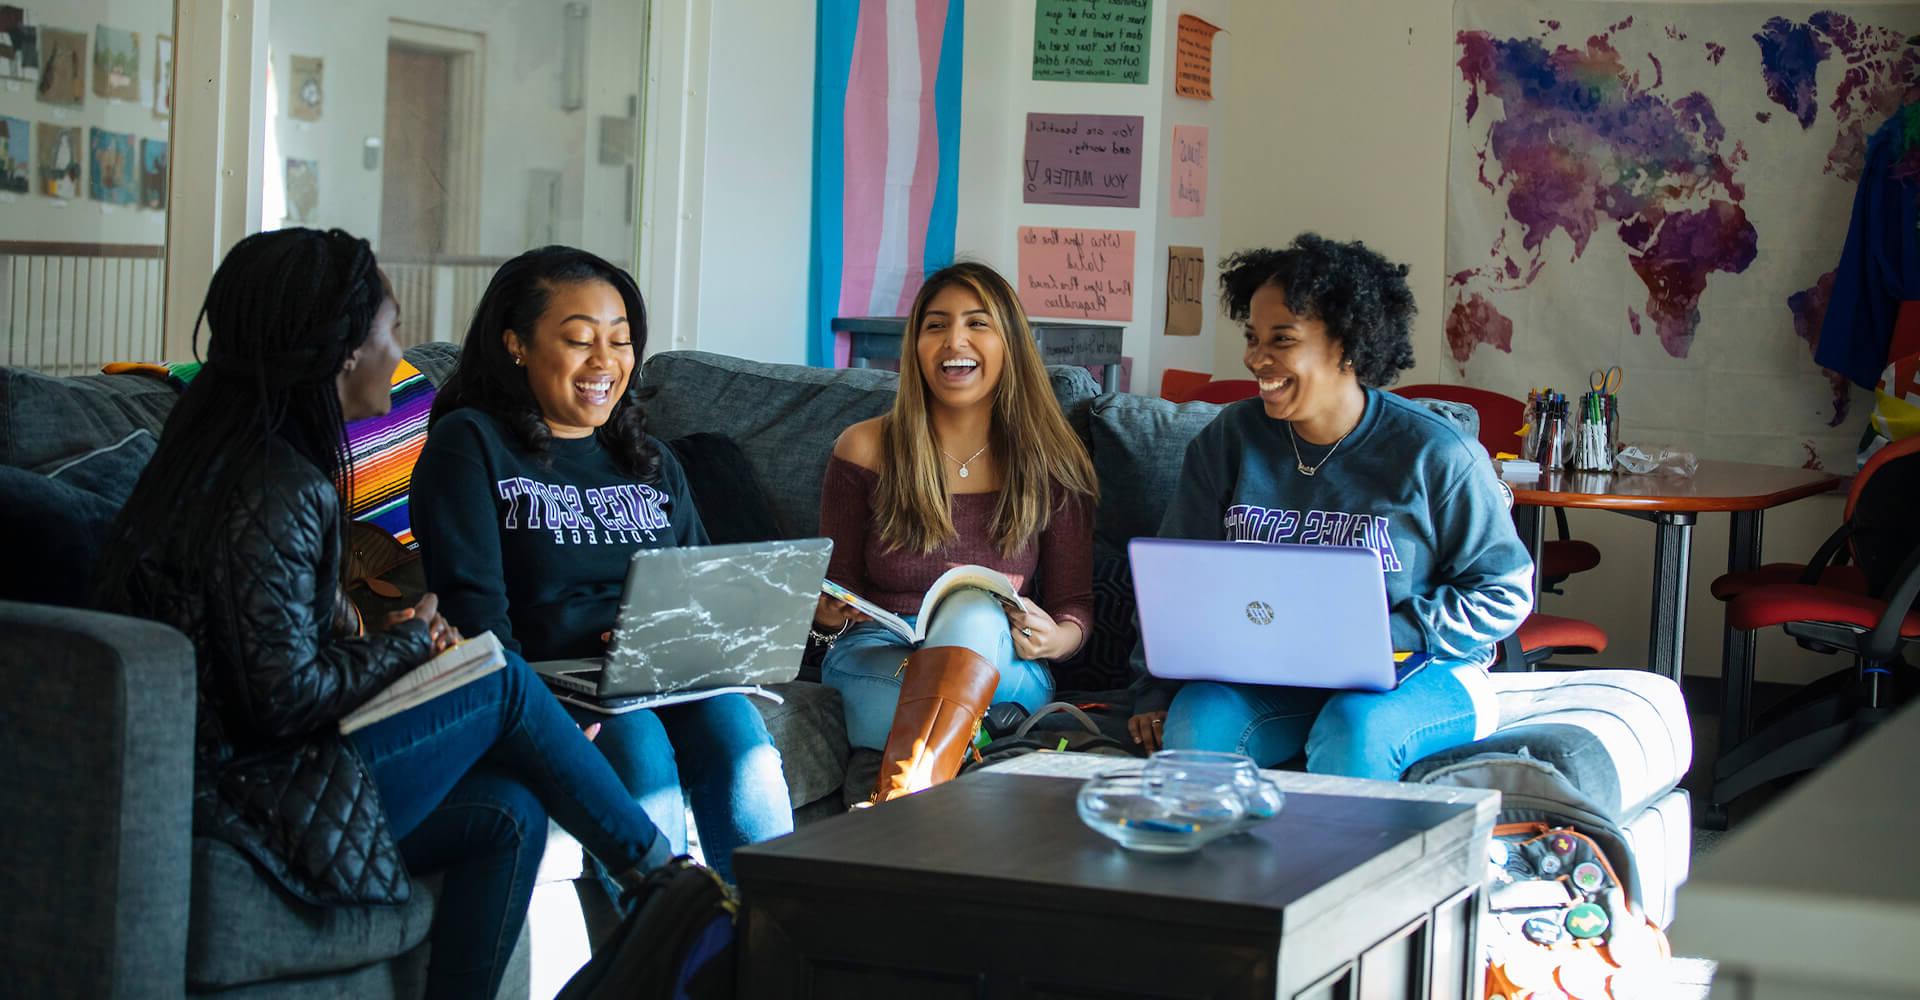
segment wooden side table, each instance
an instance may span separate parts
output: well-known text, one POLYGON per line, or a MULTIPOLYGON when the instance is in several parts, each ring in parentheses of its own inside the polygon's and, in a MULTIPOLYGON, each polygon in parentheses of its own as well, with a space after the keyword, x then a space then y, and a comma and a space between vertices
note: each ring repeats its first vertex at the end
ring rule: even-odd
MULTIPOLYGON (((1106 392, 1118 392, 1124 327, 1116 325, 1033 320, 1031 326, 1045 364, 1101 368, 1101 389, 1106 392)), ((906 317, 839 317, 832 321, 831 330, 848 333, 850 341, 849 366, 857 368, 870 367, 873 360, 899 358, 906 317)))

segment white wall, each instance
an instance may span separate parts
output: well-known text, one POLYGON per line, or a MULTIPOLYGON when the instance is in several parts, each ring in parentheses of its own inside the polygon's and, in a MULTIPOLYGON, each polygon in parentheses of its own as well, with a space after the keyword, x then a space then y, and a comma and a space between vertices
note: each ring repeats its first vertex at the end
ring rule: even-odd
MULTIPOLYGON (((1216 191, 1225 205, 1225 246, 1278 245, 1309 229, 1334 238, 1358 238, 1411 267, 1410 279, 1421 311, 1415 330, 1417 367, 1403 376, 1403 382, 1437 381, 1443 352, 1445 200, 1453 70, 1451 4, 1434 0, 1235 0, 1232 29, 1240 58, 1219 94, 1233 143, 1215 153, 1216 191)), ((1564 597, 1544 595, 1541 611, 1587 618, 1609 631, 1613 647, 1592 664, 1644 665, 1652 574, 1652 526, 1624 515, 1574 510, 1569 517, 1573 535, 1596 543, 1605 553, 1602 567, 1569 580, 1564 597)), ((1685 668, 1688 674, 1717 675, 1720 671, 1723 612, 1706 588, 1726 567, 1727 516, 1703 515, 1694 533, 1685 668)), ((1821 496, 1767 513, 1764 557, 1770 561, 1805 561, 1840 519, 1841 499, 1821 496)), ((1799 683, 1845 664, 1807 652, 1774 629, 1760 636, 1757 677, 1799 683)), ((1215 336, 1216 377, 1238 374, 1240 349, 1230 336, 1215 336)))
POLYGON ((703 102, 706 117, 703 189, 699 207, 699 266, 695 342, 679 345, 766 361, 805 364, 811 225, 814 75, 816 6, 813 0, 705 0, 711 19, 705 83, 692 98, 703 102))
POLYGON ((1154 394, 1165 366, 1208 369, 1216 320, 1210 295, 1204 335, 1193 338, 1163 336, 1168 243, 1203 246, 1210 269, 1219 254, 1222 211, 1219 164, 1228 141, 1222 87, 1232 35, 1215 35, 1215 102, 1174 97, 1171 84, 1178 14, 1188 11, 1224 28, 1229 26, 1230 0, 1155 2, 1147 82, 1143 85, 1051 82, 1031 79, 1035 0, 974 0, 968 4, 956 253, 985 261, 1017 283, 1017 231, 1022 225, 1129 230, 1135 232, 1134 311, 1124 336, 1124 353, 1133 358, 1132 391, 1154 394), (1138 208, 1024 204, 1022 189, 1026 116, 1029 112, 1132 115, 1142 116, 1142 197, 1138 208), (1170 218, 1171 127, 1175 125, 1209 125, 1213 173, 1206 215, 1188 219, 1170 218))

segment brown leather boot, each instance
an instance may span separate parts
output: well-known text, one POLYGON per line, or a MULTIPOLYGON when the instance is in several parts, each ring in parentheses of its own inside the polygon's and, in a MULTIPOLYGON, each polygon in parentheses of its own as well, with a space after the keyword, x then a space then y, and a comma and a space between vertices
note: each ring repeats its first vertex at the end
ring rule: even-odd
POLYGON ((997 669, 987 660, 965 647, 946 646, 919 649, 907 658, 898 705, 884 750, 873 801, 885 801, 919 791, 955 777, 998 682, 997 669))

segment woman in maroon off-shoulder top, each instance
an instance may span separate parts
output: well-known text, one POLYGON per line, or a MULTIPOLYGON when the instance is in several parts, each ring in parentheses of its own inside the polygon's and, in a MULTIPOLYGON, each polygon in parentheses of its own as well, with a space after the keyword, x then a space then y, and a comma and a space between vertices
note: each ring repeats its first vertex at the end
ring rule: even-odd
POLYGON ((891 414, 847 427, 830 458, 821 501, 821 530, 835 542, 828 578, 911 622, 932 582, 951 567, 978 563, 1009 576, 1021 593, 1021 608, 1006 607, 982 589, 958 589, 935 608, 920 649, 830 597, 821 600, 814 627, 831 646, 822 664, 823 680, 842 693, 851 745, 883 751, 875 800, 911 793, 953 777, 988 705, 1013 700, 1032 710, 1050 699, 1054 685, 1046 662, 1070 656, 1082 646, 1092 621, 1091 516, 1097 487, 1090 460, 1058 407, 1021 304, 1006 280, 985 265, 961 262, 931 275, 913 302, 902 349, 900 388, 891 414))

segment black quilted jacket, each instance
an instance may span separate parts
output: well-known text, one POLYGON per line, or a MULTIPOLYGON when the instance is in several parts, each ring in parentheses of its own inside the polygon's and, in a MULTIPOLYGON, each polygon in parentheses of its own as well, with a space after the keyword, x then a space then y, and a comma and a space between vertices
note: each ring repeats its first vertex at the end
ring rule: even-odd
POLYGON ((184 590, 169 569, 185 539, 147 539, 129 584, 130 613, 162 621, 186 633, 196 649, 198 672, 195 833, 229 841, 251 856, 295 896, 316 903, 400 903, 410 896, 409 880, 370 775, 337 726, 337 720, 401 673, 428 658, 430 643, 424 624, 411 621, 391 631, 359 637, 355 613, 340 592, 339 496, 317 467, 278 443, 243 476, 232 498, 229 530, 215 544, 206 585, 184 590))

